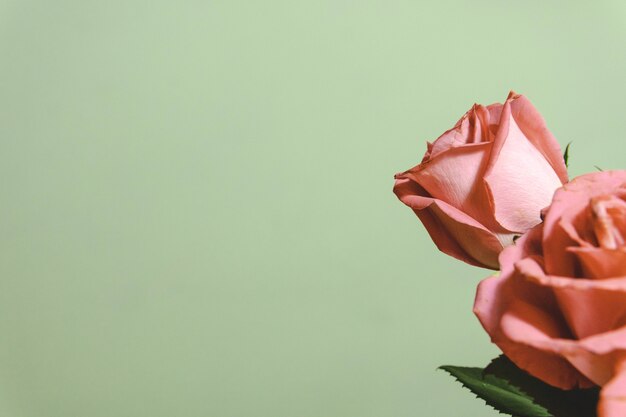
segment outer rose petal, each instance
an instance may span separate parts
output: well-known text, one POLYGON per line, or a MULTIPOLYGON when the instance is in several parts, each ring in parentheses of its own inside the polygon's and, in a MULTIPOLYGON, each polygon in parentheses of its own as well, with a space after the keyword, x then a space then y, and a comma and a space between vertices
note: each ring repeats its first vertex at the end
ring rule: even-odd
POLYGON ((491 151, 492 143, 488 142, 474 144, 452 148, 442 152, 427 162, 419 165, 401 175, 412 179, 426 190, 429 195, 450 205, 465 213, 490 230, 501 235, 508 235, 503 243, 510 244, 514 234, 502 228, 495 220, 490 196, 486 191, 482 177, 488 161, 487 157, 491 151))
POLYGON ((592 382, 571 363, 566 353, 558 349, 550 349, 545 346, 553 343, 557 346, 561 346, 557 341, 564 341, 565 345, 569 347, 568 340, 562 338, 564 329, 562 323, 541 309, 526 303, 517 301, 513 303, 509 311, 503 316, 501 325, 503 333, 518 345, 518 349, 534 353, 532 356, 526 355, 511 358, 519 367, 547 383, 563 389, 584 388, 592 386, 592 382))
POLYGON ((493 342, 519 367, 550 384, 563 389, 569 389, 579 386, 583 387, 590 386, 590 382, 565 359, 558 355, 527 344, 511 338, 510 333, 516 335, 519 331, 523 334, 538 334, 542 338, 551 338, 546 334, 555 335, 561 335, 561 325, 548 315, 544 314, 539 310, 527 304, 518 304, 512 307, 511 303, 515 296, 513 284, 508 277, 492 277, 484 280, 479 284, 474 310, 486 331, 490 334, 493 342), (533 318, 539 318, 538 322, 544 324, 540 328, 521 322, 518 318, 519 311, 524 309, 533 311, 533 318))
MULTIPOLYGON (((453 206, 464 211, 471 210, 470 199, 478 186, 482 186, 480 176, 485 167, 485 155, 491 151, 491 143, 479 143, 481 144, 450 148, 428 161, 400 175, 400 177, 407 177, 419 184, 434 198, 440 199, 453 206)), ((486 203, 487 209, 490 204, 486 203)))
POLYGON ((626 416, 626 359, 620 359, 615 367, 615 376, 602 388, 598 410, 598 417, 622 417, 626 416))
MULTIPOLYGON (((495 139, 491 156, 485 179, 495 205, 495 218, 505 228, 512 231, 526 231, 540 222, 540 210, 550 204, 554 191, 562 185, 561 180, 547 159, 529 140, 520 129, 511 113, 511 99, 504 104, 501 116, 500 126, 495 139)), ((553 146, 559 147, 556 141, 553 146)))
POLYGON ((612 377, 616 361, 626 350, 626 326, 619 329, 578 340, 543 337, 535 334, 531 337, 523 332, 513 332, 509 334, 513 341, 549 353, 553 353, 565 358, 586 377, 598 385, 605 385, 612 377))
POLYGON ((445 253, 473 265, 494 269, 498 267, 497 255, 502 249, 502 245, 496 236, 479 223, 467 215, 442 201, 432 198, 421 186, 407 178, 401 178, 395 181, 394 191, 400 200, 413 209, 426 228, 430 236, 440 250, 445 253))
MULTIPOLYGON (((502 318, 502 331, 510 340, 518 345, 542 354, 543 361, 533 360, 528 364, 520 362, 518 358, 509 357, 521 368, 547 383, 563 389, 586 388, 605 381, 607 373, 605 369, 606 364, 596 360, 600 358, 590 353, 580 346, 578 341, 555 336, 556 328, 549 315, 537 308, 526 303, 516 302, 512 307, 502 318)), ((508 356, 507 351, 502 351, 508 356)))
POLYGON ((538 336, 541 341, 550 340, 554 337, 569 337, 569 331, 558 311, 558 305, 550 289, 545 289, 521 277, 515 267, 518 262, 526 257, 537 257, 541 255, 541 238, 543 227, 539 225, 520 238, 516 244, 505 249, 500 255, 501 275, 487 278, 479 284, 474 305, 474 312, 494 343, 519 367, 552 385, 565 389, 590 386, 591 382, 557 352, 547 351, 542 347, 526 343, 525 337, 530 333, 538 336), (518 318, 526 312, 533 317, 532 324, 527 324, 518 318))
MULTIPOLYGON (((590 379, 600 385, 610 378, 613 361, 612 351, 626 347, 626 330, 609 332, 581 340, 573 340, 559 310, 564 307, 559 298, 551 298, 554 290, 558 297, 561 286, 568 285, 584 291, 592 285, 607 291, 620 291, 626 288, 626 279, 611 279, 596 281, 545 276, 535 258, 541 259, 541 236, 544 228, 541 224, 519 239, 515 245, 507 248, 500 254, 500 262, 503 269, 501 278, 495 277, 488 278, 479 284, 474 311, 494 342, 521 368, 552 385, 565 389, 590 386, 590 379)), ((589 311, 582 305, 581 312, 589 311)), ((572 304, 572 312, 577 312, 572 304)), ((610 315, 611 309, 605 311, 610 315)))
POLYGON ((542 286, 554 293, 558 301, 560 309, 570 328, 577 338, 581 339, 618 328, 626 324, 626 278, 599 281, 595 280, 550 276, 545 275, 541 267, 531 258, 527 258, 515 264, 519 271, 528 281, 542 286))
POLYGON ((562 183, 568 182, 568 174, 559 144, 548 129, 542 116, 532 104, 525 96, 517 94, 511 91, 507 100, 510 101, 512 118, 517 122, 517 124, 525 136, 543 155, 553 168, 562 183))
POLYGON ((501 275, 487 278, 480 283, 477 290, 474 307, 474 312, 478 317, 486 331, 490 334, 494 331, 498 330, 500 319, 504 313, 509 298, 515 295, 511 294, 513 285, 510 280, 504 278, 509 277, 515 272, 514 264, 528 254, 534 254, 537 249, 534 244, 540 238, 542 227, 538 226, 517 240, 516 244, 506 248, 499 254, 499 262, 501 266, 501 275))

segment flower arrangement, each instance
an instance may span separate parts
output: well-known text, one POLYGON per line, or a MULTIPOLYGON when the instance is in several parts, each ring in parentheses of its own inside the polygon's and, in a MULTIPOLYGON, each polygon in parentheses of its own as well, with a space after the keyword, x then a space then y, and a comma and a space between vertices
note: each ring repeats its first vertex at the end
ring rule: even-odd
POLYGON ((479 283, 475 298, 474 312, 485 330, 503 354, 485 368, 446 366, 441 367, 500 412, 519 417, 626 417, 626 171, 594 172, 569 180, 567 172, 568 149, 563 153, 541 116, 526 97, 511 92, 503 104, 475 105, 449 130, 428 146, 420 164, 395 176, 394 192, 400 200, 414 211, 439 249, 449 255, 472 265, 501 271, 479 283))

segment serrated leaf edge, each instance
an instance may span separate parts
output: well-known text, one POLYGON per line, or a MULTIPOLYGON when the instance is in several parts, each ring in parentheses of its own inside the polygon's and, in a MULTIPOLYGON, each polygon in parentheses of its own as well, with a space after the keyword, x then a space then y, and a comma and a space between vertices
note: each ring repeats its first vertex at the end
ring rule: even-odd
MULTIPOLYGON (((461 384, 463 388, 471 392, 476 398, 481 400, 488 406, 500 414, 509 416, 514 417, 528 417, 526 416, 517 414, 513 414, 509 412, 502 411, 492 404, 486 399, 480 396, 480 394, 476 392, 462 381, 453 373, 447 368, 451 367, 458 368, 472 368, 470 367, 462 367, 451 365, 444 365, 437 368, 443 370, 461 384)), ((542 408, 548 413, 541 416, 536 417, 554 417, 551 413, 542 406, 537 404, 534 404, 542 408)), ((511 393, 501 388, 496 386, 492 386, 493 389, 507 393, 511 393)), ((508 383, 512 385, 510 381, 504 378, 500 378, 508 383)), ((529 394, 522 390, 516 387, 521 392, 529 396, 529 394)))

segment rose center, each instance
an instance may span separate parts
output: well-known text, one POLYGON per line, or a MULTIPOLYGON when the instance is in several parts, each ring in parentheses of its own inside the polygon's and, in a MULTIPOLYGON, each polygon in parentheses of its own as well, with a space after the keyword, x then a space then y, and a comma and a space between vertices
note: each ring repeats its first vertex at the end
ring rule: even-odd
POLYGON ((600 196, 592 199, 591 203, 594 231, 595 235, 600 247, 607 249, 616 249, 625 246, 624 234, 626 234, 626 203, 621 199, 614 196, 600 196))

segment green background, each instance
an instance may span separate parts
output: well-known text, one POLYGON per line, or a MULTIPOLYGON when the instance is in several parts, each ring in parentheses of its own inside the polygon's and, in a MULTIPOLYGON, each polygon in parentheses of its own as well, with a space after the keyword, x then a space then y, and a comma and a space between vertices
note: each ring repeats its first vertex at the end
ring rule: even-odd
POLYGON ((471 313, 475 285, 490 272, 458 263, 436 251, 416 217, 391 194, 393 174, 417 164, 428 141, 449 128, 475 102, 503 101, 511 88, 530 97, 562 144, 572 141, 572 173, 625 166, 624 106, 626 98, 626 6, 622 0, 608 1, 195 1, 5 1, 0 1, 0 415, 4 417, 389 417, 444 416, 484 417, 497 415, 435 367, 442 364, 483 365, 497 353, 471 313))

